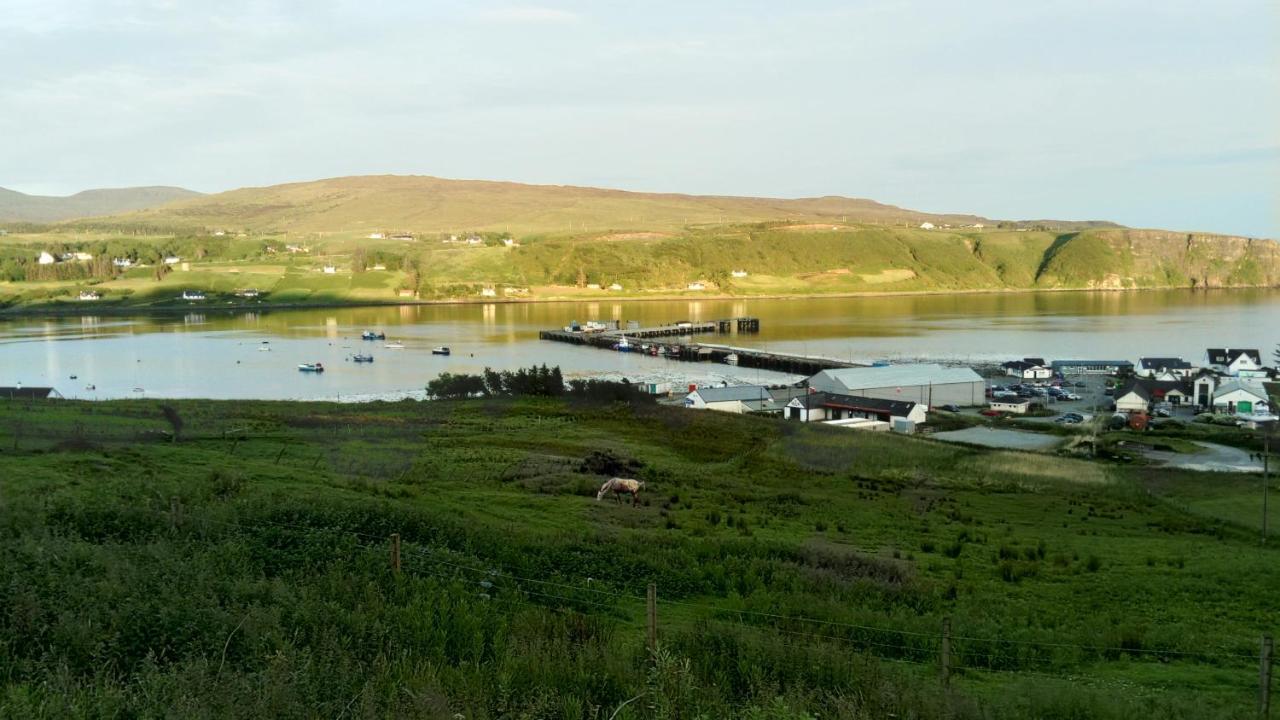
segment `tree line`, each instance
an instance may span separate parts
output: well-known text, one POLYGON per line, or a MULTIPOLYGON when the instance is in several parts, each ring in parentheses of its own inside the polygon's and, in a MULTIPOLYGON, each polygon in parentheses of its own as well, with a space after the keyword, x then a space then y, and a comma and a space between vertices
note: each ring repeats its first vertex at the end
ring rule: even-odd
POLYGON ((455 399, 497 397, 571 397, 598 402, 618 402, 647 401, 652 402, 652 398, 630 383, 593 379, 573 379, 566 382, 559 366, 549 367, 544 364, 512 371, 497 371, 486 367, 481 375, 462 373, 443 373, 426 385, 427 394, 434 399, 455 399))

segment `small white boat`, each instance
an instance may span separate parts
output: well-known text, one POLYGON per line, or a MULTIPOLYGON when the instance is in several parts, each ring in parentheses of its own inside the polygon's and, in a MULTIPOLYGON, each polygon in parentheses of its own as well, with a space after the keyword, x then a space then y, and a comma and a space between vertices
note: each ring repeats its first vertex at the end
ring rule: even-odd
POLYGON ((739 359, 738 355, 734 353, 729 353, 724 359, 724 363, 728 365, 735 366, 739 365, 739 359))
POLYGON ((446 346, 440 346, 432 349, 431 351, 433 355, 437 355, 448 356, 451 354, 450 348, 446 346))
POLYGON ((325 371, 322 363, 317 362, 315 363, 303 363, 298 365, 298 370, 302 372, 321 373, 325 371))
POLYGON ((405 345, 400 342, 391 342, 384 345, 385 349, 394 349, 392 350, 400 349, 404 349, 405 345))

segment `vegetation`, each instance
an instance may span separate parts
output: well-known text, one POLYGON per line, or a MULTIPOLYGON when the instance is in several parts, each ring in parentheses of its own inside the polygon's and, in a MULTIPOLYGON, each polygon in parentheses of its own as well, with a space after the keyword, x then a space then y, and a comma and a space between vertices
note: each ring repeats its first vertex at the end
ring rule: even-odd
POLYGON ((1135 468, 657 406, 569 397, 493 397, 473 400, 360 405, 252 402, 2 402, 0 417, 0 717, 170 716, 580 718, 616 718, 1005 717, 1245 717, 1256 702, 1257 636, 1274 632, 1275 548, 1257 546, 1258 479, 1135 468), (594 502, 598 482, 618 472, 647 481, 639 508, 594 502), (644 594, 649 582, 659 588, 659 652, 644 650, 644 594), (951 690, 937 682, 941 618, 953 621, 951 690), (388 537, 403 538, 401 573, 389 568, 388 537))

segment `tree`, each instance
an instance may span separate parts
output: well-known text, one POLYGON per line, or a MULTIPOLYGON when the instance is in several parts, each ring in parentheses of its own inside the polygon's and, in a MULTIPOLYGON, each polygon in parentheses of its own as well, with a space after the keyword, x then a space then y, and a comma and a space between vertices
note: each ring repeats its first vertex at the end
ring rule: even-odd
POLYGON ((367 254, 364 248, 358 248, 353 252, 352 259, 352 269, 353 273, 361 273, 366 271, 368 265, 367 254))

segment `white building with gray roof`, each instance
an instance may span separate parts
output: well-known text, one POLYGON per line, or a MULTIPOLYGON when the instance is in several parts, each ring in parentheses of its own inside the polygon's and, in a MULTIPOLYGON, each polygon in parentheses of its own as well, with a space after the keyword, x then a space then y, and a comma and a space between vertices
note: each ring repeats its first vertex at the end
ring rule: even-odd
POLYGON ((809 385, 813 390, 836 394, 915 402, 929 409, 941 405, 974 406, 985 404, 985 382, 972 368, 955 368, 934 364, 905 364, 880 367, 861 367, 824 370, 810 378, 809 385))

